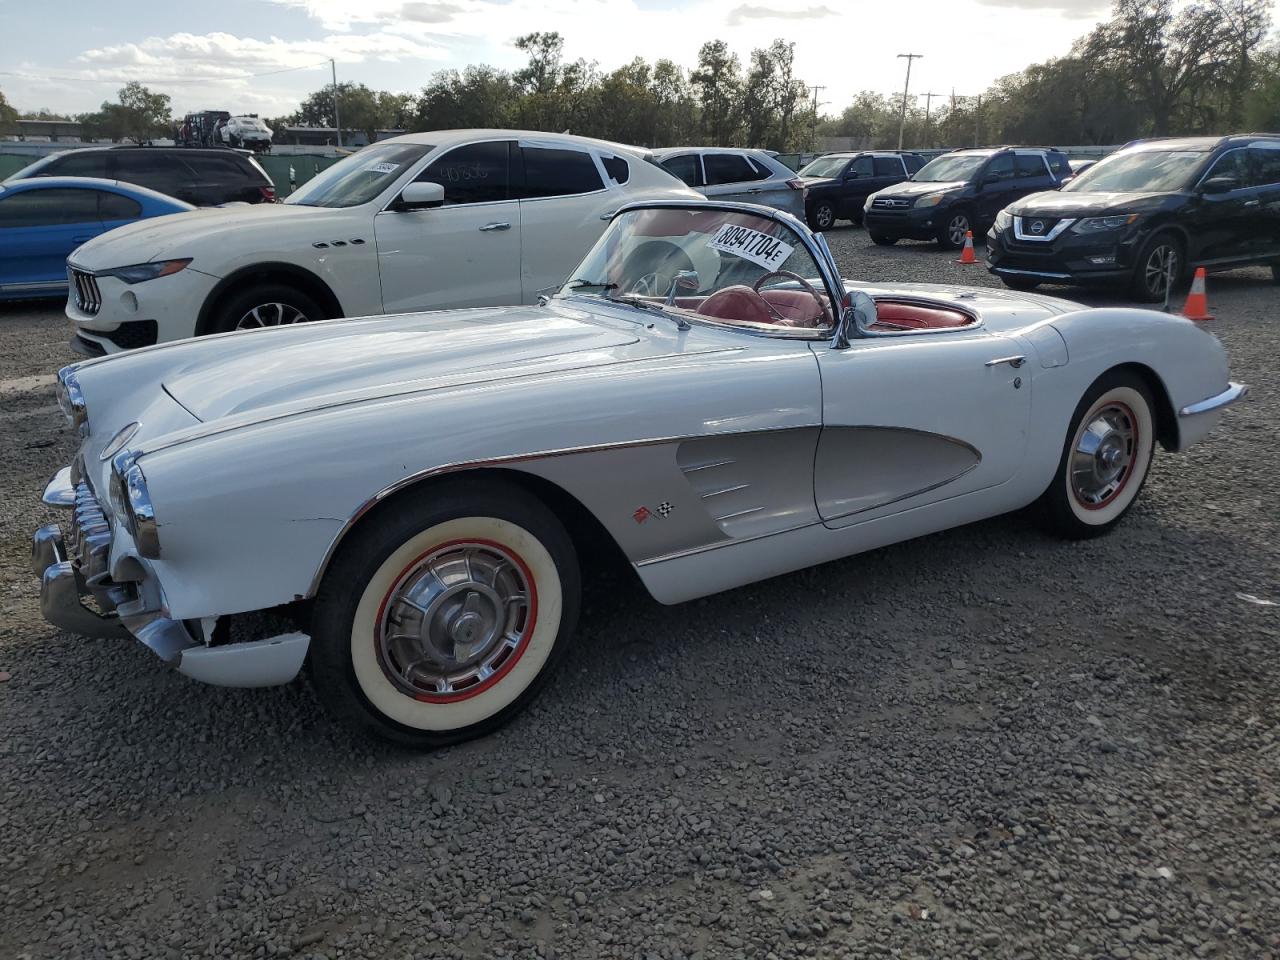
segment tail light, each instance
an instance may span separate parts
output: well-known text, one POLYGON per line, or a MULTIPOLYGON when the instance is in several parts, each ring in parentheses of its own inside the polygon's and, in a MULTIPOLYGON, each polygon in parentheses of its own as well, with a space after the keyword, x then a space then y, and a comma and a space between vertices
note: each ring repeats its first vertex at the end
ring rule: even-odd
POLYGON ((276 202, 276 194, 274 186, 270 185, 261 185, 259 188, 261 194, 262 202, 267 202, 272 203, 276 202))
POLYGON ((803 180, 798 178, 793 178, 786 181, 787 185, 793 189, 802 190, 805 188, 805 184, 803 180))

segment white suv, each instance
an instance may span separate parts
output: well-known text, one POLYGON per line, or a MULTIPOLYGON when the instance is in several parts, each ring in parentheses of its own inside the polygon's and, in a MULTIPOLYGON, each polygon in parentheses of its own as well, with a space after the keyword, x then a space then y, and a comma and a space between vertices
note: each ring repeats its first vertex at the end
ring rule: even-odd
POLYGON ((266 152, 270 150, 273 132, 263 121, 253 116, 238 116, 231 118, 219 128, 219 136, 224 143, 234 148, 243 148, 266 152))
POLYGON ((205 209, 115 229, 77 248, 68 260, 71 284, 66 313, 76 326, 73 349, 90 356, 198 335, 308 320, 469 306, 529 303, 563 283, 621 204, 637 200, 697 198, 697 194, 634 148, 566 135, 494 130, 457 130, 413 134, 375 143, 318 174, 281 204, 205 209))

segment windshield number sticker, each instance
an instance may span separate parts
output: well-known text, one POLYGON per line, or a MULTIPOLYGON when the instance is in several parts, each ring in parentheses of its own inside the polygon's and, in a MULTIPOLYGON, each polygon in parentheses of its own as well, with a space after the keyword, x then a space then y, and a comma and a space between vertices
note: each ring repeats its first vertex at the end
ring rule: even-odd
POLYGON ((708 241, 708 246, 716 250, 732 254, 767 269, 775 269, 789 257, 795 247, 764 233, 745 227, 732 224, 724 224, 713 238, 708 241))
POLYGON ((400 164, 388 162, 376 162, 368 165, 365 169, 371 172, 385 174, 389 174, 393 173, 399 168, 400 164))

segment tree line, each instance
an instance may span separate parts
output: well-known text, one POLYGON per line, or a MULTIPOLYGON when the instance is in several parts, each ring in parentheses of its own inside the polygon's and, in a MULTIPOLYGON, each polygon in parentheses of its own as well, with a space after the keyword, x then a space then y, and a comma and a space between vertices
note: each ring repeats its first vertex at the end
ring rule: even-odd
MULTIPOLYGON (((536 32, 515 39, 528 62, 514 72, 483 64, 436 72, 417 94, 374 90, 358 82, 337 85, 342 126, 374 138, 378 131, 490 127, 562 131, 651 147, 688 144, 757 147, 789 152, 816 150, 818 136, 850 138, 855 146, 885 148, 897 146, 903 96, 863 90, 839 115, 819 118, 805 82, 797 74, 794 44, 780 40, 751 52, 745 66, 722 39, 703 44, 695 67, 687 70, 666 57, 651 62, 639 57, 608 73, 585 59, 566 60, 560 33, 536 32)), ((988 143, 1118 144, 1138 137, 1280 129, 1280 42, 1266 40, 1271 26, 1269 0, 1201 0, 1176 7, 1174 0, 1117 0, 1109 18, 1075 41, 1069 53, 1002 78, 982 91, 907 100, 903 141, 908 148, 956 147, 988 143)), ((91 136, 142 141, 169 135, 173 126, 169 97, 133 81, 96 111, 77 116, 91 136)), ((323 127, 334 125, 334 88, 326 86, 305 98, 295 113, 266 120, 275 129, 293 125, 323 127)), ((18 115, 0 92, 0 132, 18 115)), ((71 119, 42 112, 31 118, 71 119)))
MULTIPOLYGON (((812 148, 816 124, 806 85, 796 74, 794 44, 778 40, 766 48, 753 50, 745 68, 723 40, 703 44, 696 67, 688 72, 668 58, 649 62, 639 57, 613 71, 601 72, 593 61, 565 59, 561 34, 540 31, 516 38, 515 45, 529 58, 525 67, 511 72, 484 64, 436 72, 418 94, 397 94, 348 83, 338 84, 339 110, 343 127, 373 135, 377 130, 402 129, 407 131, 475 127, 511 127, 571 133, 648 146, 694 143, 759 147, 788 152, 812 148)), ((333 126, 333 87, 322 88, 306 98, 296 113, 267 121, 273 126, 333 126)))
MULTIPOLYGON (((1233 131, 1280 131, 1280 41, 1266 41, 1271 24, 1268 0, 1209 0, 1176 8, 1172 0, 1117 0, 1109 18, 1075 41, 1068 55, 1036 64, 1001 79, 981 93, 951 97, 950 92, 923 105, 909 101, 904 142, 916 147, 965 146, 981 143, 1114 144, 1146 136, 1222 134, 1233 131)), ((819 126, 821 135, 849 137, 874 148, 897 145, 902 98, 864 90, 838 117, 828 118, 819 126)))

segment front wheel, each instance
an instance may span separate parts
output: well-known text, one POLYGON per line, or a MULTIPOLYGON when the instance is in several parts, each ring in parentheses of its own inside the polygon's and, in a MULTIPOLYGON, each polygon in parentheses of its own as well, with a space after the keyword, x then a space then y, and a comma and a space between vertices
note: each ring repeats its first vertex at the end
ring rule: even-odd
POLYGON ((836 219, 834 206, 828 202, 823 201, 814 204, 810 210, 808 219, 810 227, 816 230, 823 231, 827 230, 834 226, 836 219))
POLYGON ((1096 380, 1076 407, 1054 480, 1039 500, 1042 517, 1050 531, 1068 539, 1084 539, 1102 535, 1115 526, 1132 507, 1149 473, 1154 450, 1155 428, 1154 405, 1148 388, 1137 376, 1113 371, 1096 380))
POLYGON ((270 327, 327 319, 327 314, 320 305, 308 295, 288 285, 279 283, 260 283, 252 286, 222 302, 215 311, 207 332, 214 333, 270 327))
POLYGON ((958 248, 963 245, 967 234, 973 228, 968 213, 962 210, 945 213, 942 225, 938 229, 937 242, 940 249, 946 250, 958 248))
POLYGON ((1180 283, 1184 267, 1181 246, 1173 236, 1167 233, 1154 235, 1143 247, 1136 261, 1130 286, 1133 298, 1142 302, 1159 302, 1164 300, 1171 284, 1175 286, 1180 283))
POLYGON ((321 701, 330 712, 356 730, 412 748, 438 748, 485 734, 508 722, 530 702, 565 653, 576 624, 580 590, 579 569, 572 541, 556 517, 537 500, 514 486, 485 482, 443 484, 372 518, 345 544, 324 577, 314 607, 310 670, 321 701))

